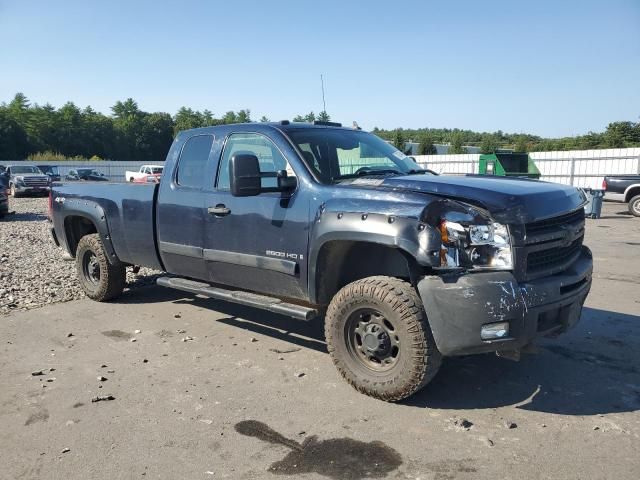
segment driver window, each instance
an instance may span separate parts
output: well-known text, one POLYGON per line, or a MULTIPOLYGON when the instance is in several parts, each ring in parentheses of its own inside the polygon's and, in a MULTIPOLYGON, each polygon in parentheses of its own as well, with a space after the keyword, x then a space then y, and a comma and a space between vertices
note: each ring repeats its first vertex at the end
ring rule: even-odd
MULTIPOLYGON (((237 133, 229 136, 226 142, 218 173, 217 188, 221 190, 226 190, 230 189, 229 163, 232 156, 236 154, 251 154, 257 156, 260 166, 261 173, 270 172, 275 172, 286 169, 288 176, 295 176, 295 173, 286 160, 272 141, 263 135, 254 133, 237 133)), ((273 177, 261 179, 262 188, 277 187, 277 179, 273 177)))

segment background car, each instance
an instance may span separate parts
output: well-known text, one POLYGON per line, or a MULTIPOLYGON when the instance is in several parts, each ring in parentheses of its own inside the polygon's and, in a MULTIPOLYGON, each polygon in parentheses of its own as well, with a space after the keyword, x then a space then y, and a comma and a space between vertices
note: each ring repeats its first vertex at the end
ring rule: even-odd
POLYGON ((38 165, 38 168, 45 174, 49 177, 52 182, 55 181, 60 181, 61 179, 61 175, 60 175, 58 166, 52 165, 38 165))
MULTIPOLYGON (((153 175, 159 177, 162 175, 163 169, 164 167, 160 165, 142 165, 137 172, 131 171, 125 171, 125 179, 130 182, 133 182, 137 180, 145 179, 145 177, 149 175, 153 175)), ((147 183, 145 180, 141 183, 147 183)))
POLYGON ((4 175, 8 177, 10 195, 15 197, 24 194, 49 193, 51 181, 47 175, 45 175, 36 165, 26 165, 7 165, 4 175))
POLYGON ((133 182, 131 183, 150 183, 154 184, 156 183, 160 183, 161 176, 153 175, 147 175, 147 176, 140 178, 134 178, 133 182))
POLYGON ((70 170, 68 174, 66 175, 65 180, 72 181, 109 181, 108 177, 107 177, 101 172, 97 170, 88 168, 82 168, 75 170, 70 170))

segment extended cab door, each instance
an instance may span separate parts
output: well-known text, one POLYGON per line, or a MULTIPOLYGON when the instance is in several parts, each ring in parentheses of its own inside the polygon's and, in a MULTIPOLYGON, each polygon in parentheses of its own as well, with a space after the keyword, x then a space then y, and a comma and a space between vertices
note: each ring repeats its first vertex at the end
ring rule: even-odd
POLYGON ((204 218, 202 207, 205 195, 203 188, 207 172, 215 171, 216 162, 212 155, 212 148, 215 137, 211 134, 197 134, 189 137, 183 142, 176 140, 168 156, 173 162, 173 172, 161 182, 157 208, 158 247, 165 270, 171 273, 199 279, 207 279, 207 273, 203 258, 204 218))
MULTIPOLYGON (((274 172, 287 169, 288 175, 296 175, 284 152, 292 156, 292 149, 276 134, 272 137, 259 133, 236 131, 227 136, 220 158, 217 179, 206 192, 203 213, 205 229, 204 236, 203 254, 210 281, 276 296, 307 299, 308 201, 305 191, 299 187, 290 193, 270 192, 251 197, 235 197, 230 194, 229 159, 236 153, 252 154, 258 157, 262 172, 274 172)), ((262 187, 276 187, 276 178, 262 178, 262 187)))

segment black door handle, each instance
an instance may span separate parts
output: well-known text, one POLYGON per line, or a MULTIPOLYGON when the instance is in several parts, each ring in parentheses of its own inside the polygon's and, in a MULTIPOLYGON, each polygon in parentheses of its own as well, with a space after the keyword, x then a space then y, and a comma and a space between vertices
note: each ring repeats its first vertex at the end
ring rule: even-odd
POLYGON ((208 213, 211 215, 219 216, 223 216, 227 215, 231 213, 231 210, 223 204, 219 204, 214 207, 208 207, 208 213))

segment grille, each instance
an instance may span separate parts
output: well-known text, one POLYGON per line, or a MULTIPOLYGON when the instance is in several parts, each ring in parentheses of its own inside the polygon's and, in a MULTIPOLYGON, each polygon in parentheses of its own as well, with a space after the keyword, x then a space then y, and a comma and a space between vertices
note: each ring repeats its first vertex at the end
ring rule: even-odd
POLYGON ((528 237, 529 236, 549 233, 556 231, 561 227, 568 224, 572 225, 584 222, 584 211, 582 208, 571 213, 564 215, 532 223, 526 225, 526 232, 528 237))
POLYGON ((537 278, 562 272, 574 262, 580 254, 584 236, 584 212, 582 208, 573 212, 559 216, 525 225, 526 238, 522 252, 525 253, 524 267, 525 277, 529 279, 537 278))
POLYGON ((583 237, 581 236, 566 247, 556 247, 552 249, 538 251, 529 253, 527 259, 527 270, 528 274, 555 269, 558 267, 571 264, 576 259, 580 252, 581 246, 583 242, 583 237))
POLYGON ((48 178, 44 177, 24 177, 24 184, 30 187, 44 187, 48 186, 48 178))

